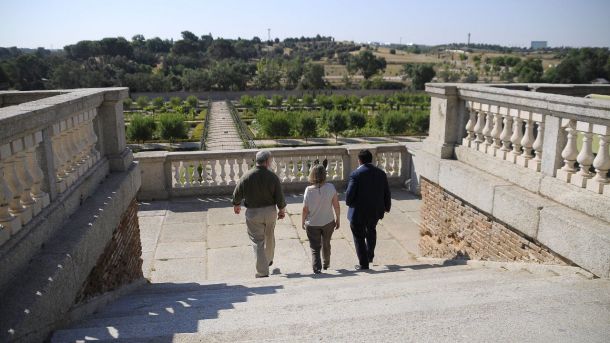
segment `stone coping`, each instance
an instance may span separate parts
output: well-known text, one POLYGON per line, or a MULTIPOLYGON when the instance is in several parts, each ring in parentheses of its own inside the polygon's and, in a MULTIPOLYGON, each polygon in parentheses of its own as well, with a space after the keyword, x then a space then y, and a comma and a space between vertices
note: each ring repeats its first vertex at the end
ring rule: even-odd
MULTIPOLYGON (((66 90, 60 90, 48 92, 37 92, 28 93, 29 95, 42 94, 40 95, 52 94, 49 96, 11 106, 4 107, 0 108, 0 143, 9 141, 15 138, 21 137, 25 134, 48 127, 60 120, 65 118, 78 112, 98 107, 104 102, 118 102, 128 96, 128 88, 124 87, 118 87, 114 88, 97 88, 66 90)), ((17 92, 3 92, 0 96, 15 95, 17 92)))
MULTIPOLYGON (((509 105, 519 107, 533 112, 571 119, 585 121, 596 124, 608 125, 610 120, 610 102, 597 99, 580 98, 571 96, 502 88, 496 85, 461 84, 452 83, 428 83, 425 91, 434 96, 446 97, 453 96, 459 96, 462 100, 480 101, 501 106, 509 105)), ((529 84, 530 87, 539 86, 550 86, 552 85, 529 84)))

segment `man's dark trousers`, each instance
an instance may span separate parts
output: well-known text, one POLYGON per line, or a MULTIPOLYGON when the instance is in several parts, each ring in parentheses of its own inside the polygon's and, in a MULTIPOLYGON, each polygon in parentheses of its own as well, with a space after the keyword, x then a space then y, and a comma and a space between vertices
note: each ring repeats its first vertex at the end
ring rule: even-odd
POLYGON ((376 227, 378 220, 371 220, 367 223, 357 223, 351 222, 350 227, 353 235, 355 247, 360 266, 364 268, 368 267, 370 262, 372 262, 374 257, 374 252, 377 238, 376 227))

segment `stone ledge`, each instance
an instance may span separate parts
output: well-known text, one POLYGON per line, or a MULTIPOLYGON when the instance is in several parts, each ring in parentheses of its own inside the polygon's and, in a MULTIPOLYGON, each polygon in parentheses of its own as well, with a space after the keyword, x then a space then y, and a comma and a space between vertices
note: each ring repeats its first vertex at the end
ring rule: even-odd
POLYGON ((467 202, 487 213, 493 213, 494 194, 496 186, 505 186, 512 185, 508 182, 486 173, 482 173, 476 169, 458 161, 448 160, 441 160, 439 172, 439 185, 450 192, 459 196, 467 202))
POLYGON ((562 206, 550 206, 542 209, 540 213, 540 221, 537 238, 542 243, 548 246, 559 254, 569 259, 578 265, 588 270, 597 276, 605 278, 610 277, 610 227, 607 223, 562 206))
POLYGON ((556 205, 554 203, 534 194, 528 192, 517 186, 500 186, 495 189, 494 201, 492 215, 502 221, 526 235, 533 238, 537 237, 540 214, 540 212, 544 207, 556 205))
POLYGON ((42 245, 60 229, 64 221, 75 212, 83 201, 90 197, 108 174, 109 166, 108 161, 104 158, 99 161, 83 176, 67 190, 52 201, 50 205, 46 208, 7 242, 0 247, 0 264, 4 267, 0 275, 0 295, 4 290, 4 286, 26 266, 42 245))
POLYGON ((78 293, 105 247, 101 242, 108 242, 118 224, 122 214, 135 196, 140 185, 139 167, 135 162, 127 172, 111 174, 98 188, 94 194, 82 204, 77 213, 63 225, 64 229, 50 240, 33 260, 26 272, 20 274, 2 296, 4 305, 0 309, 0 340, 6 341, 10 340, 43 341, 50 331, 61 321, 73 304, 78 293), (9 334, 10 329, 14 330, 14 335, 9 334))

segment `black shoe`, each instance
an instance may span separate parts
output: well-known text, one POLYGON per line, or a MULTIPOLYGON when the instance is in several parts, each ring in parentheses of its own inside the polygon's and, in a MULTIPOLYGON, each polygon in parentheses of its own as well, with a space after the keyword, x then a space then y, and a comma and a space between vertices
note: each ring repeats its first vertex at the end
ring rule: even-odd
POLYGON ((273 265, 273 261, 272 259, 269 263, 269 266, 272 266, 273 265))
POLYGON ((327 270, 329 267, 329 265, 324 265, 323 268, 325 270, 327 270))
POLYGON ((321 272, 322 271, 318 269, 314 269, 313 272, 315 274, 320 274, 321 272))
POLYGON ((260 275, 256 274, 255 277, 256 278, 266 278, 270 276, 268 275, 260 275))
POLYGON ((369 266, 355 265, 355 269, 358 270, 368 270, 370 269, 369 266))

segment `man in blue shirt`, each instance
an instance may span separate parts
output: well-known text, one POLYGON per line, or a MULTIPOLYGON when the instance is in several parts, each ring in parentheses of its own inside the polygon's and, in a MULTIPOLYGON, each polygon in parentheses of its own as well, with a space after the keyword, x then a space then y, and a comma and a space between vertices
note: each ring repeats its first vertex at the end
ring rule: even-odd
POLYGON ((369 263, 373 262, 376 239, 376 227, 378 220, 382 219, 385 213, 390 211, 391 205, 391 195, 387 179, 386 173, 382 170, 372 164, 372 153, 368 150, 361 150, 358 155, 359 167, 351 173, 346 193, 346 203, 349 207, 348 212, 348 217, 354 240, 355 247, 359 262, 355 269, 362 270, 369 269, 369 263))

